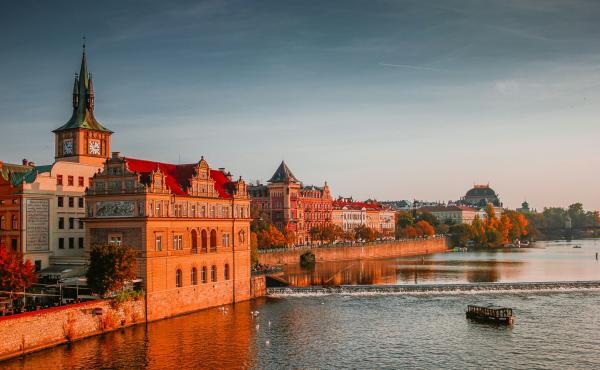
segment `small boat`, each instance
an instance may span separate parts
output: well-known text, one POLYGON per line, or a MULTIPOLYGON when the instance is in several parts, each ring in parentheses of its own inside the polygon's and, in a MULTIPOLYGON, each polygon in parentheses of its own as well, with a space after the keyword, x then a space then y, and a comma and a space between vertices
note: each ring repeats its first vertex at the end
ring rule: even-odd
POLYGON ((489 322, 500 324, 512 325, 514 322, 514 318, 513 313, 511 308, 501 307, 492 305, 485 307, 481 306, 469 305, 466 312, 466 317, 471 320, 489 322))
POLYGON ((574 248, 583 248, 579 245, 575 245, 575 246, 572 247, 574 248))

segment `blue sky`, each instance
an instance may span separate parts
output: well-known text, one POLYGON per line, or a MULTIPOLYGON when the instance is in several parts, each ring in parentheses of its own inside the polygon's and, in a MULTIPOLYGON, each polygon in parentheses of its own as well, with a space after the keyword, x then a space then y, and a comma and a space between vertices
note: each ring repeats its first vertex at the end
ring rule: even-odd
POLYGON ((139 1, 135 2, 54 2, 38 1, 3 2, 0 8, 0 160, 17 163, 23 156, 42 164, 54 157, 51 131, 69 119, 73 75, 79 68, 82 35, 87 37, 88 60, 96 94, 96 118, 115 132, 112 148, 130 156, 170 162, 193 162, 204 156, 214 168, 224 166, 247 179, 268 179, 283 158, 302 181, 319 185, 327 179, 334 193, 357 198, 446 200, 459 198, 474 183, 490 183, 509 207, 517 207, 525 198, 536 208, 582 201, 587 208, 600 209, 600 125, 600 2, 592 0, 354 1, 220 1, 196 2, 139 1))

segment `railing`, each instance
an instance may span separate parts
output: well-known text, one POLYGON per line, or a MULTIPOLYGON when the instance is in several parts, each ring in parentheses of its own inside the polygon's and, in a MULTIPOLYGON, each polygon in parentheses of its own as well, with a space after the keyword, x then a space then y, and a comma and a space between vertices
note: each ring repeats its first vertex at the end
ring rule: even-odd
POLYGON ((400 244, 409 242, 431 240, 436 240, 445 239, 445 236, 439 235, 429 237, 420 237, 408 239, 398 239, 380 240, 369 242, 346 242, 322 244, 306 245, 297 245, 288 247, 284 247, 263 249, 259 248, 258 252, 262 254, 267 253, 297 250, 326 248, 349 247, 361 247, 378 245, 385 244, 400 244))

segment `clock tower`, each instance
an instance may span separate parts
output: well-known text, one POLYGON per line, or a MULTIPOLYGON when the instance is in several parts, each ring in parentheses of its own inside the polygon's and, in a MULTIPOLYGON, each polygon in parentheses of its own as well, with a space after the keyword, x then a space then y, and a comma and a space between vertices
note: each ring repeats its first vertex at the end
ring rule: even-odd
POLYGON ((60 161, 65 161, 97 165, 103 165, 105 161, 110 155, 110 141, 112 132, 99 123, 94 116, 94 98, 92 77, 87 68, 85 48, 84 43, 81 65, 79 74, 75 76, 73 91, 73 113, 68 122, 54 131, 55 135, 55 160, 60 161))

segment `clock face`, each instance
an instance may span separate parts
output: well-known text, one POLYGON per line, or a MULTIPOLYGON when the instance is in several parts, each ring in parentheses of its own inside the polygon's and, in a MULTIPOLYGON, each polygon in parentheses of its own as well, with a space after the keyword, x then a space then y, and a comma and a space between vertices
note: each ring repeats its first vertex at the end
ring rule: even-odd
POLYGON ((100 147, 100 142, 96 140, 90 140, 89 143, 89 154, 96 155, 100 155, 100 151, 101 145, 100 147))
POLYGON ((73 139, 65 139, 63 142, 63 155, 72 155, 73 153, 73 139))

